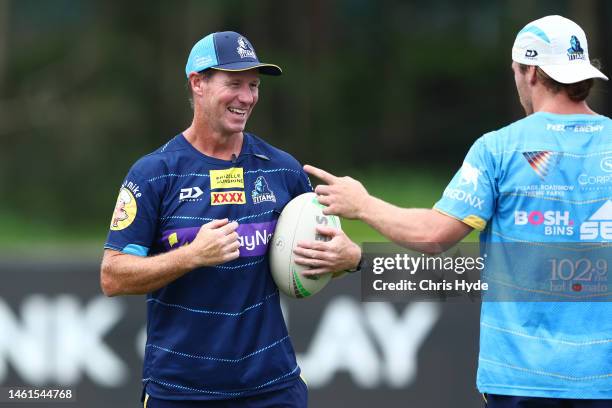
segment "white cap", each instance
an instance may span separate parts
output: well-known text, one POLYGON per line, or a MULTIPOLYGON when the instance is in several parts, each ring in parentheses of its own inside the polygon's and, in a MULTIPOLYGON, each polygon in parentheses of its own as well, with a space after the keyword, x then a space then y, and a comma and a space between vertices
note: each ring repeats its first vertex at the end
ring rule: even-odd
POLYGON ((609 79, 603 73, 590 64, 586 35, 580 26, 568 19, 557 15, 544 17, 529 23, 517 34, 512 51, 512 60, 518 63, 538 66, 553 79, 560 83, 569 84, 592 78, 609 79))

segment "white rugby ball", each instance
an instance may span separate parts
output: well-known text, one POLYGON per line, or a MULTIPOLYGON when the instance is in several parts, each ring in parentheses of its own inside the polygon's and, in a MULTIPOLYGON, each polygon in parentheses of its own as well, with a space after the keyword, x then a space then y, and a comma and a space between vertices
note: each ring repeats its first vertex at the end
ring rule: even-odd
POLYGON ((273 278, 280 291, 293 298, 304 298, 314 295, 326 286, 332 277, 332 273, 313 276, 302 276, 302 271, 309 268, 294 263, 294 249, 299 241, 330 240, 325 236, 316 233, 316 228, 319 224, 336 228, 341 228, 339 217, 332 215, 324 215, 321 210, 325 207, 319 203, 314 192, 309 192, 296 197, 285 206, 277 222, 270 249, 270 267, 273 278))

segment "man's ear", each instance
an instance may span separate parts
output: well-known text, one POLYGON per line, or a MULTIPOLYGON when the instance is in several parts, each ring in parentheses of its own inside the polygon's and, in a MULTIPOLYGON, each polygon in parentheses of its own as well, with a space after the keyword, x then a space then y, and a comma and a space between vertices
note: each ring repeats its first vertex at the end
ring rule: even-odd
POLYGON ((203 88, 205 84, 206 81, 204 77, 198 73, 192 72, 189 76, 189 80, 191 88, 193 94, 200 96, 204 95, 203 94, 203 88))
POLYGON ((527 72, 527 79, 529 84, 532 85, 532 86, 536 84, 537 80, 537 66, 529 66, 527 72))

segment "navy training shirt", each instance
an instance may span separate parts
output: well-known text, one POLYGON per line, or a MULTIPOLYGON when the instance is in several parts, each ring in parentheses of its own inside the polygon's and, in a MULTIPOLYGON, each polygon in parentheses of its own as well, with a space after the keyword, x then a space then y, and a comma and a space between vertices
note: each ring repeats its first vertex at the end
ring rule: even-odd
POLYGON ((293 198, 313 189, 299 162, 290 155, 266 143, 254 135, 245 132, 242 151, 234 161, 226 161, 207 156, 196 150, 181 133, 159 149, 137 161, 129 172, 120 189, 105 248, 140 256, 151 256, 173 250, 192 241, 202 225, 215 219, 228 218, 239 223, 240 258, 222 265, 195 269, 164 287, 147 295, 147 338, 144 361, 143 380, 145 391, 154 397, 165 399, 227 399, 251 395, 291 386, 300 373, 280 308, 279 294, 270 274, 267 250, 281 210, 293 198))

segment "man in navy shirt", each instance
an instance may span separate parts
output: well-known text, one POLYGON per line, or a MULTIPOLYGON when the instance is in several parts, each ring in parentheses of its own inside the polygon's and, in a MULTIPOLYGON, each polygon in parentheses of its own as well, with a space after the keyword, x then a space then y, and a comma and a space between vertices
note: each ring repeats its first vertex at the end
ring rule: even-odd
MULTIPOLYGON (((248 119, 258 100, 259 74, 280 75, 282 70, 276 65, 260 63, 249 40, 236 32, 216 32, 195 43, 187 62, 186 70, 195 114, 191 126, 160 148, 134 163, 122 185, 112 219, 101 269, 101 284, 105 295, 147 294, 148 323, 143 375, 143 398, 148 408, 169 407, 273 406, 302 407, 307 406, 307 394, 281 312, 278 291, 270 275, 267 251, 280 211, 293 198, 312 189, 307 176, 294 158, 244 130, 248 119)), ((323 227, 320 232, 330 237, 329 241, 319 244, 308 262, 318 271, 336 271, 356 268, 362 252, 342 231, 323 227)))

